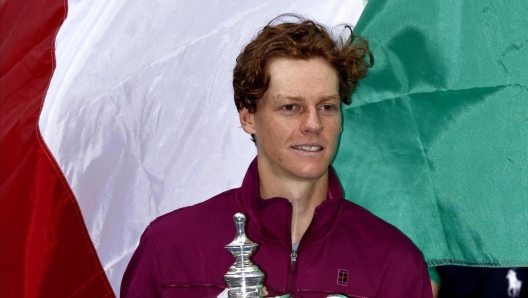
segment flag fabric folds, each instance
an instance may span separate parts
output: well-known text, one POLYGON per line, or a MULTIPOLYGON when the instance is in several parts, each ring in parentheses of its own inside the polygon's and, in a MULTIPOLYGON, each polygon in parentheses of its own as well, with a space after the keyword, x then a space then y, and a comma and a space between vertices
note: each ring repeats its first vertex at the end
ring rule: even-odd
POLYGON ((455 264, 477 266, 528 266, 528 67, 528 21, 528 7, 524 1, 430 1, 426 3, 412 0, 389 1, 371 0, 367 5, 355 30, 369 40, 375 59, 375 64, 355 95, 352 106, 344 109, 344 131, 334 164, 346 191, 347 198, 358 203, 401 229, 421 248, 429 265, 455 264))
POLYGON ((61 172, 42 139, 37 124, 41 106, 54 68, 54 49, 53 42, 57 31, 64 20, 67 10, 64 1, 41 1, 21 0, 1 3, 1 70, 0 74, 1 110, 0 124, 1 132, 1 146, 0 253, 0 297, 114 297, 113 292, 97 256, 75 199, 61 172))

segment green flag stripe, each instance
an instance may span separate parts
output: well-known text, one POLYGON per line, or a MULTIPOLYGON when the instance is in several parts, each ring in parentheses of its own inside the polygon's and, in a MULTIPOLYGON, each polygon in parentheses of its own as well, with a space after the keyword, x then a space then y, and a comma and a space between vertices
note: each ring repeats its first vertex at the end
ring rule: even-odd
POLYGON ((368 3, 355 31, 369 40, 375 59, 375 64, 367 78, 363 80, 353 98, 353 104, 343 109, 344 131, 334 165, 344 186, 347 198, 365 207, 402 230, 420 247, 430 265, 457 264, 477 266, 528 266, 528 146, 528 25, 523 16, 528 15, 528 6, 522 1, 427 1, 372 1, 368 3))

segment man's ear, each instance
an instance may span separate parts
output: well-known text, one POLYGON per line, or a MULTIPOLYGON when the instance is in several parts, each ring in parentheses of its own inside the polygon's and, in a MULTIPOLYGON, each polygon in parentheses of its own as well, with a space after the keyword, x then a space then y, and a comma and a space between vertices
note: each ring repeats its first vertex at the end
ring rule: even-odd
POLYGON ((249 134, 255 134, 256 130, 255 131, 254 120, 254 113, 250 113, 248 109, 247 108, 243 108, 243 109, 239 111, 239 115, 240 123, 244 131, 249 134))

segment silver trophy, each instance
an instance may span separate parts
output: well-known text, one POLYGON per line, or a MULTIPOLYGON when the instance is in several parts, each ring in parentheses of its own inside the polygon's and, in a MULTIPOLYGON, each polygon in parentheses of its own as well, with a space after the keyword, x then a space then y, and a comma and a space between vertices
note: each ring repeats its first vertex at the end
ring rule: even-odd
POLYGON ((263 287, 262 282, 264 274, 258 267, 251 262, 249 258, 252 254, 258 245, 247 238, 244 227, 246 219, 245 215, 241 213, 236 213, 233 218, 236 228, 236 235, 234 240, 226 246, 226 249, 235 257, 236 261, 229 269, 224 278, 227 285, 228 293, 228 298, 263 297, 263 287))

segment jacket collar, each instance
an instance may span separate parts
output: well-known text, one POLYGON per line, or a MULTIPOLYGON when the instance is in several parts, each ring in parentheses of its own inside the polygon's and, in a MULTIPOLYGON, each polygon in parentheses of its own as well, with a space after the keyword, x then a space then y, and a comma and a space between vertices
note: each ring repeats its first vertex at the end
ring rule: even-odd
MULTIPOLYGON (((266 199, 262 199, 259 193, 259 179, 257 161, 256 157, 250 165, 242 184, 239 190, 240 200, 250 223, 254 225, 261 234, 267 239, 284 245, 287 249, 291 249, 291 215, 292 209, 291 205, 287 199, 280 197, 266 199)), ((328 198, 319 205, 315 210, 315 214, 311 224, 301 241, 303 247, 325 238, 333 228, 336 222, 343 198, 343 192, 334 169, 330 165, 329 172, 329 185, 328 198)))

